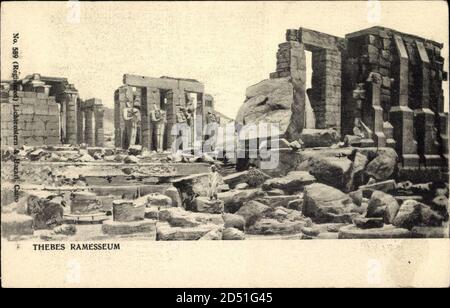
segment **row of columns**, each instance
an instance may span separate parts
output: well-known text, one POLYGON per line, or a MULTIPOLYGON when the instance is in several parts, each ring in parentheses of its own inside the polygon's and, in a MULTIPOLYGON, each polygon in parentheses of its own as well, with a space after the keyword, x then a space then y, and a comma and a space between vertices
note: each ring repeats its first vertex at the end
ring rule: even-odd
POLYGON ((84 101, 78 100, 78 104, 77 109, 78 111, 76 119, 77 119, 77 144, 85 143, 89 146, 93 146, 104 147, 104 136, 103 121, 104 109, 101 100, 94 98, 84 101))

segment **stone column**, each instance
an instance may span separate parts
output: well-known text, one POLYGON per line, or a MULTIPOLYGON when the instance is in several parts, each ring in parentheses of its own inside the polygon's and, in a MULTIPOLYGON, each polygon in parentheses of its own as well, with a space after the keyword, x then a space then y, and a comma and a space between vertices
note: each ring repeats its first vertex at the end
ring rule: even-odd
POLYGON ((77 144, 77 104, 78 92, 75 90, 67 90, 64 92, 65 98, 65 127, 66 131, 65 132, 65 143, 70 144, 77 144))
POLYGON ((104 109, 102 105, 95 105, 93 109, 95 122, 95 146, 99 147, 103 147, 104 145, 104 134, 103 123, 104 109))
POLYGON ((386 147, 386 137, 383 131, 383 109, 381 106, 381 99, 380 101, 381 93, 381 87, 382 79, 380 74, 372 72, 366 81, 367 91, 367 101, 368 103, 363 110, 363 122, 373 131, 374 141, 377 147, 386 147))
POLYGON ((396 148, 403 166, 416 167, 419 165, 419 157, 417 154, 417 145, 413 135, 414 128, 413 121, 413 112, 408 106, 408 72, 409 60, 404 43, 401 37, 395 34, 394 39, 398 58, 395 67, 395 87, 394 92, 395 96, 390 111, 390 121, 394 128, 394 138, 396 141, 396 148))
POLYGON ((324 129, 333 128, 340 132, 341 126, 341 52, 337 49, 319 49, 312 52, 312 94, 313 98, 312 105, 316 118, 316 128, 324 129))
POLYGON ((430 62, 424 46, 422 42, 415 41, 419 56, 420 66, 420 73, 418 85, 419 85, 419 99, 420 107, 414 110, 415 116, 415 124, 418 146, 418 152, 421 157, 422 162, 428 167, 431 166, 439 166, 441 163, 441 158, 438 152, 438 146, 436 138, 437 136, 437 130, 435 127, 435 113, 430 108, 430 97, 429 93, 430 85, 430 62))
POLYGON ((90 105, 89 107, 85 107, 84 111, 85 125, 84 131, 85 135, 84 138, 84 142, 88 144, 88 146, 94 146, 94 142, 93 125, 93 109, 90 105))
POLYGON ((77 143, 80 144, 84 142, 84 136, 83 125, 84 120, 83 116, 84 116, 82 109, 82 106, 83 102, 79 97, 77 100, 77 143))

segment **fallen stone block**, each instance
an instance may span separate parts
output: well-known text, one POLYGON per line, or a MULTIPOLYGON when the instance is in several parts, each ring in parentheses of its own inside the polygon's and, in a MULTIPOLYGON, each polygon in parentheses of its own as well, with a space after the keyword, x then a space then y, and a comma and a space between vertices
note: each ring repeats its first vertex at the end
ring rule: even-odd
POLYGON ((259 189, 255 188, 254 189, 238 190, 232 190, 227 192, 219 193, 217 198, 224 201, 224 212, 233 213, 239 210, 244 203, 248 201, 267 196, 267 193, 259 189))
POLYGON ((290 202, 299 198, 299 196, 297 195, 282 195, 280 196, 267 196, 255 199, 257 201, 267 205, 271 207, 272 208, 279 207, 283 207, 287 208, 289 203, 290 202))
POLYGON ((75 225, 71 224, 63 224, 59 226, 58 226, 53 229, 53 232, 56 234, 60 234, 65 235, 67 236, 76 234, 77 230, 75 225))
POLYGON ((28 153, 28 156, 31 161, 37 161, 41 159, 45 154, 46 153, 42 148, 38 148, 40 149, 37 149, 28 153))
POLYGON ((222 239, 225 240, 244 240, 245 238, 245 234, 240 230, 236 228, 230 227, 226 228, 225 228, 222 233, 222 239))
POLYGON ((338 132, 332 129, 303 129, 300 135, 300 139, 301 139, 305 148, 320 147, 329 147, 339 142, 340 141, 340 137, 338 132))
POLYGON ((70 212, 73 214, 84 214, 99 213, 101 206, 100 202, 97 198, 97 196, 95 193, 84 191, 76 192, 71 194, 70 207, 70 212))
POLYGON ((126 156, 123 160, 124 163, 129 164, 135 164, 139 162, 139 158, 135 157, 137 156, 131 155, 127 155, 129 156, 126 156))
POLYGON ((286 194, 283 190, 279 189, 270 189, 272 190, 268 190, 267 193, 268 196, 282 196, 286 194))
POLYGON ((3 213, 1 216, 1 236, 6 237, 13 235, 29 235, 33 234, 33 218, 27 215, 19 214, 13 212, 11 213, 3 213))
POLYGON ((193 200, 194 208, 197 212, 203 213, 218 214, 223 212, 224 206, 224 202, 221 200, 210 200, 209 198, 205 197, 198 197, 193 200))
POLYGON ((265 213, 271 211, 271 208, 263 203, 252 200, 245 203, 236 213, 236 214, 241 216, 244 218, 245 222, 245 226, 247 227, 251 225, 258 220, 263 217, 265 213))
POLYGON ((384 223, 384 222, 382 217, 378 218, 372 217, 368 218, 360 217, 355 217, 354 219, 353 217, 353 222, 357 227, 362 229, 379 228, 383 227, 384 223))
POLYGON ((128 154, 131 155, 138 156, 136 155, 141 155, 142 151, 142 145, 133 145, 128 148, 128 154))
POLYGON ((299 197, 298 199, 295 199, 288 202, 287 207, 287 208, 292 209, 299 211, 302 211, 303 207, 303 199, 299 197))
POLYGON ((149 219, 159 220, 159 210, 157 206, 149 206, 145 208, 145 211, 144 218, 149 219))
POLYGON ((396 152, 392 149, 381 152, 380 154, 367 164, 365 172, 369 177, 372 177, 379 181, 387 180, 393 175, 396 168, 397 164, 398 157, 396 152))
POLYGON ((302 233, 304 234, 312 237, 316 237, 320 234, 320 230, 316 228, 308 227, 305 227, 301 228, 302 233))
POLYGON ((333 222, 340 223, 347 222, 352 223, 352 218, 356 214, 351 212, 356 208, 350 197, 335 188, 319 183, 315 183, 305 187, 304 194, 304 203, 302 212, 305 216, 310 217, 317 223, 324 223, 333 222))
POLYGON ((212 230, 207 233, 200 238, 198 239, 201 240, 222 240, 223 228, 219 227, 217 228, 212 230))
POLYGON ((367 217, 379 217, 383 218, 386 224, 392 224, 394 219, 398 212, 400 207, 396 199, 392 196, 381 191, 374 191, 368 204, 367 211, 367 217))
POLYGON ((235 228, 244 231, 245 221, 244 217, 240 215, 228 213, 223 213, 222 217, 224 221, 224 224, 225 228, 235 228))
POLYGON ((157 206, 168 207, 172 206, 172 200, 169 196, 162 194, 156 193, 152 193, 144 196, 146 197, 148 202, 147 206, 151 205, 152 206, 157 206))
POLYGON ((173 227, 195 227, 204 224, 211 224, 216 225, 223 226, 224 222, 221 214, 196 213, 188 211, 181 208, 172 207, 160 210, 159 215, 159 220, 167 222, 173 227))
POLYGON ((64 210, 62 205, 63 201, 62 197, 56 194, 50 192, 44 191, 34 191, 30 193, 27 202, 27 214, 33 217, 33 225, 35 230, 44 229, 51 229, 58 225, 62 224, 64 210))
POLYGON ((199 239, 211 231, 217 229, 217 225, 213 224, 204 224, 194 227, 174 227, 166 223, 162 222, 158 222, 157 227, 157 231, 156 240, 197 240, 199 239))
POLYGON ((141 204, 136 204, 131 200, 126 200, 123 199, 119 200, 113 200, 113 220, 116 222, 130 222, 134 221, 143 220, 145 215, 145 205, 141 204))
POLYGON ((445 218, 434 211, 428 206, 422 203, 418 202, 414 200, 405 200, 402 204, 393 222, 394 225, 400 227, 405 228, 410 230, 415 226, 441 226, 445 218))
POLYGON ((442 216, 446 219, 448 219, 449 214, 448 213, 448 209, 449 203, 448 198, 444 195, 439 195, 433 199, 431 204, 431 208, 442 216))
POLYGON ((286 221, 280 222, 275 219, 264 218, 257 221, 252 225, 245 231, 250 234, 292 234, 299 233, 303 227, 307 226, 307 223, 302 221, 286 221))
POLYGON ((402 228, 398 228, 392 225, 384 225, 383 227, 379 228, 361 229, 354 225, 351 225, 340 228, 338 235, 338 239, 375 239, 398 238, 411 238, 411 233, 409 230, 402 228))
POLYGON ((310 174, 309 172, 305 171, 291 171, 286 176, 282 177, 274 178, 266 180, 262 185, 262 189, 266 191, 273 189, 280 189, 288 193, 292 193, 299 192, 303 190, 304 186, 309 185, 316 181, 315 177, 310 174))
POLYGON ((122 235, 140 233, 149 233, 149 236, 153 236, 156 229, 156 220, 144 219, 146 220, 132 221, 116 221, 110 220, 104 221, 102 225, 102 229, 103 233, 110 235, 122 235))
POLYGON ((235 189, 240 190, 248 189, 249 187, 250 186, 246 183, 240 183, 236 185, 235 188, 235 189))

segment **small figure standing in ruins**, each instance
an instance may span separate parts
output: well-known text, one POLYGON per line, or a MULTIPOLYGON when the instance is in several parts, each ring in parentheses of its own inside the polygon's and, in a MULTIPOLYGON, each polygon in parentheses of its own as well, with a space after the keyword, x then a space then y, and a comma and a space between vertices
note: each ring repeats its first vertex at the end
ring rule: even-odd
POLYGON ((218 189, 221 177, 215 165, 210 166, 210 171, 208 180, 208 198, 211 200, 217 200, 218 193, 218 189))
POLYGON ((155 134, 156 138, 156 144, 157 152, 160 153, 163 151, 164 135, 166 122, 166 113, 163 109, 157 108, 151 112, 151 119, 155 134))
POLYGON ((129 148, 137 143, 138 135, 138 129, 140 122, 141 116, 140 111, 137 107, 139 103, 135 101, 133 105, 130 101, 126 101, 126 106, 123 111, 123 116, 125 123, 125 127, 124 148, 129 148))

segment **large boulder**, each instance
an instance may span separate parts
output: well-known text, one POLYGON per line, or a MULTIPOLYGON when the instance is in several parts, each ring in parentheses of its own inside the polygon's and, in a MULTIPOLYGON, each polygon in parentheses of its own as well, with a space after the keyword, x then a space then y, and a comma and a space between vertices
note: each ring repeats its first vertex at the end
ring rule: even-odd
POLYGON ((272 210, 270 207, 262 203, 252 200, 253 201, 249 201, 240 208, 235 214, 240 215, 244 218, 245 222, 245 226, 247 227, 251 225, 258 220, 264 216, 264 214, 272 210))
POLYGON ((241 183, 246 183, 248 178, 248 170, 244 170, 246 171, 236 172, 223 177, 223 182, 228 185, 231 189, 234 189, 236 186, 237 185, 241 183))
POLYGON ((215 228, 217 229, 213 229, 204 235, 200 238, 198 239, 201 240, 222 240, 222 238, 223 228, 219 227, 215 228))
POLYGON ((380 191, 373 192, 368 205, 367 212, 366 216, 375 218, 379 217, 384 219, 384 223, 388 224, 392 224, 394 219, 395 218, 400 207, 396 199, 391 195, 385 193, 380 191))
POLYGON ((431 204, 431 208, 442 216, 446 219, 448 219, 449 214, 448 213, 448 198, 444 195, 438 195, 432 200, 431 204))
POLYGON ((280 189, 288 193, 292 193, 302 191, 305 186, 311 184, 315 181, 315 177, 310 174, 309 172, 305 171, 291 171, 286 176, 282 177, 274 178, 266 180, 262 185, 262 189, 268 191, 272 189, 280 189))
POLYGON ((247 88, 246 93, 246 99, 239 110, 236 118, 236 122, 243 125, 266 123, 276 123, 279 125, 280 135, 284 135, 291 140, 298 139, 298 134, 303 128, 302 121, 299 121, 297 111, 303 109, 300 101, 294 100, 294 88, 290 78, 278 78, 274 79, 267 79, 247 88))
POLYGON ((351 223, 355 213, 351 212, 355 210, 355 206, 353 203, 351 198, 337 189, 327 185, 319 183, 315 183, 305 187, 304 192, 304 199, 303 214, 308 217, 311 217, 315 222, 320 223, 337 222, 335 223, 347 222, 351 223))
POLYGON ((351 178, 351 173, 352 161, 345 157, 337 157, 321 155, 320 154, 315 156, 311 156, 297 167, 298 170, 302 170, 307 171, 312 175, 320 182, 337 188, 342 190, 346 190, 349 182, 351 178))
POLYGON ((383 218, 380 217, 374 218, 355 217, 353 220, 354 224, 359 228, 364 229, 376 228, 380 228, 384 226, 383 218))
POLYGON ((50 192, 44 191, 34 191, 29 194, 27 202, 27 214, 33 217, 34 230, 43 229, 52 229, 58 225, 62 224, 63 220, 64 208, 63 210, 64 201, 61 196, 50 192))
POLYGON ((434 211, 428 206, 415 200, 405 200, 402 204, 393 222, 395 226, 411 230, 414 226, 431 226, 429 227, 441 226, 445 218, 434 211))
POLYGON ((249 189, 245 190, 232 190, 227 192, 219 193, 217 198, 224 201, 224 212, 233 213, 239 210, 240 207, 246 202, 250 200, 254 200, 254 199, 267 196, 267 193, 259 189, 249 189))
POLYGON ((244 231, 245 221, 244 217, 240 215, 228 213, 223 213, 222 216, 224 223, 225 228, 235 228, 244 231))
POLYGON ((335 130, 331 129, 303 129, 302 134, 301 132, 300 138, 303 143, 303 147, 307 148, 318 147, 329 147, 339 142, 340 141, 340 137, 339 133, 335 130))
POLYGON ((393 176, 394 172, 396 169, 398 157, 396 152, 392 149, 388 150, 385 150, 377 155, 372 161, 370 161, 366 167, 365 173, 370 177, 372 177, 379 181, 386 180, 393 176))

